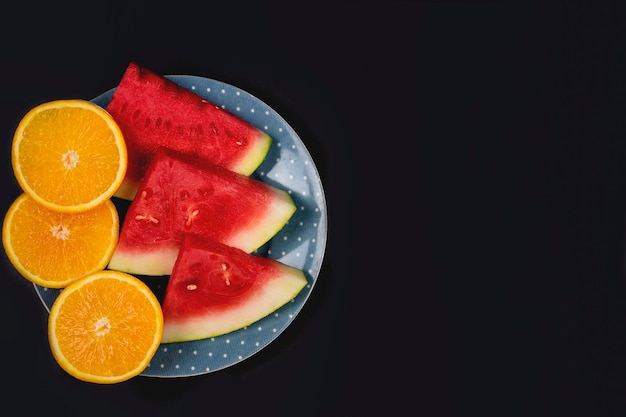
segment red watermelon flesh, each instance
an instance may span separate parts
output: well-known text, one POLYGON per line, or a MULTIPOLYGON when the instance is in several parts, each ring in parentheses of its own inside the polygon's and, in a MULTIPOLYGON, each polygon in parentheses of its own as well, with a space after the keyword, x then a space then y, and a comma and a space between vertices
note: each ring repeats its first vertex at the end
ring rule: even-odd
POLYGON ((158 147, 164 147, 186 153, 222 166, 244 175, 250 175, 263 161, 269 149, 272 139, 264 132, 218 106, 206 100, 199 95, 152 71, 135 63, 130 62, 106 109, 118 124, 125 138, 128 152, 128 165, 125 179, 114 196, 130 200, 134 198, 138 185, 158 147))
POLYGON ((166 343, 201 339, 221 335, 244 327, 257 321, 270 314, 294 298, 308 283, 302 271, 268 258, 250 254, 211 239, 207 239, 192 235, 186 235, 166 289, 162 305, 164 324, 162 342, 166 343))
POLYGON ((156 153, 138 190, 136 198, 130 202, 121 227, 118 244, 109 264, 109 268, 140 275, 170 275, 184 235, 190 233, 214 239, 247 252, 253 252, 269 240, 285 225, 296 209, 294 202, 287 192, 247 176, 226 169, 161 147, 156 153))

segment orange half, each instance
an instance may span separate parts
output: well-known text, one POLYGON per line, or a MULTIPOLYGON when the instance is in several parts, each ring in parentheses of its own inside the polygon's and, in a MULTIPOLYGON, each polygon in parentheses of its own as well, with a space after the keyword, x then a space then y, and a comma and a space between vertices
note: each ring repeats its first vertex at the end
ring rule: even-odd
POLYGON ((112 196, 122 183, 127 169, 127 150, 123 135, 118 125, 108 112, 94 103, 79 99, 48 101, 31 109, 21 120, 14 134, 12 146, 12 163, 15 176, 22 189, 40 204, 54 210, 65 212, 79 212, 93 208, 112 196))

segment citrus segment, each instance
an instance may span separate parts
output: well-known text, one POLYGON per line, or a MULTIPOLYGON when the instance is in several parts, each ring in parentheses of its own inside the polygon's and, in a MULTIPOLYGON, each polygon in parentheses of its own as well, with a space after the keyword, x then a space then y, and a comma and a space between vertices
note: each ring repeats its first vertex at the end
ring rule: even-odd
POLYGON ((39 285, 52 288, 61 288, 89 273, 104 269, 112 256, 119 237, 119 216, 115 206, 110 199, 90 210, 78 213, 64 213, 51 210, 39 204, 27 194, 23 193, 12 204, 7 212, 3 223, 2 236, 3 245, 9 259, 16 269, 27 279, 39 285))
POLYGON ((61 292, 51 307, 48 324, 48 334, 51 351, 56 361, 67 373, 83 381, 104 384, 110 384, 125 381, 141 373, 149 364, 161 341, 163 326, 163 317, 159 302, 154 294, 142 281, 131 275, 117 271, 103 270, 89 275, 71 284, 61 292))
POLYGON ((85 100, 73 99, 46 102, 31 109, 21 120, 14 134, 12 149, 12 163, 16 178, 22 189, 42 205, 58 211, 71 212, 83 211, 94 207, 112 196, 120 185, 126 173, 127 161, 127 151, 123 135, 119 127, 110 114, 96 104, 85 100))

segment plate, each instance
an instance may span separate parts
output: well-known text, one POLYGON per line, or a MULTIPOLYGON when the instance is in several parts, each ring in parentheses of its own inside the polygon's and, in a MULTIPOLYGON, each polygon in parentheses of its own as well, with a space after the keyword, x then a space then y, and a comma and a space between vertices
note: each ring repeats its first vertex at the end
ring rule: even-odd
MULTIPOLYGON (((186 377, 214 372, 244 361, 270 344, 292 323, 310 295, 321 269, 327 238, 327 211, 324 191, 317 168, 303 142, 285 120, 267 104, 238 87, 216 80, 197 76, 181 75, 168 75, 166 77, 263 130, 274 139, 264 161, 251 176, 289 192, 297 206, 297 210, 287 224, 269 241, 255 252, 304 271, 308 284, 294 299, 270 315, 247 327, 221 336, 196 341, 161 344, 149 365, 141 375, 151 377, 186 377)), ((42 287, 34 284, 37 294, 48 311, 61 290, 42 287)), ((112 89, 91 100, 102 107, 106 107, 116 89, 112 89)), ((149 277, 142 277, 158 296, 164 292, 162 276, 157 285, 149 277)), ((122 219, 128 203, 113 198, 122 219)))

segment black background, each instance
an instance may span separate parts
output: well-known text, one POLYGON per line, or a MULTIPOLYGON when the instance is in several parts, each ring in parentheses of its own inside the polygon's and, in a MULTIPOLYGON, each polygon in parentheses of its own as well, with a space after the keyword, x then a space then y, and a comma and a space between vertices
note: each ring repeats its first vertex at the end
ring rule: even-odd
POLYGON ((46 336, 46 313, 30 284, 21 278, 2 256, 3 282, 0 297, 0 377, 5 383, 0 402, 25 414, 63 412, 69 415, 242 415, 359 416, 364 414, 446 416, 621 416, 626 408, 626 301, 624 248, 626 223, 626 7, 620 4, 507 6, 500 2, 432 2, 232 3, 206 6, 130 1, 66 6, 57 2, 18 5, 0 16, 0 138, 4 187, 1 209, 5 211, 19 192, 10 167, 10 141, 21 116, 34 105, 57 98, 92 98, 116 85, 130 59, 163 74, 192 74, 218 79, 245 89, 270 105, 294 127, 316 161, 326 191, 329 217, 328 246, 322 271, 309 301, 289 329, 267 348, 245 362, 215 373, 184 379, 137 378, 114 386, 84 384, 63 373, 50 356, 46 336))

